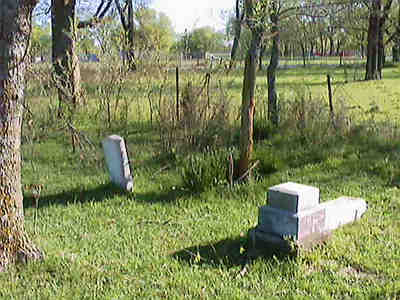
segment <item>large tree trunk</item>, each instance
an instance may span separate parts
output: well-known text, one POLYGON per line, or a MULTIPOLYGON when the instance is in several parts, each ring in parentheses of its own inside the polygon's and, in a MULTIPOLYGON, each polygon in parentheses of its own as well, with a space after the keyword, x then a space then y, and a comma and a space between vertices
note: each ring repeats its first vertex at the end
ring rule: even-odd
POLYGON ((27 236, 24 229, 23 198, 21 187, 21 160, 20 149, 22 116, 26 67, 29 62, 27 58, 29 38, 31 31, 31 13, 37 1, 31 0, 4 0, 0 6, 0 135, 0 270, 4 270, 9 264, 18 261, 26 262, 28 260, 42 258, 42 253, 32 243, 27 236))
POLYGON ((268 117, 272 124, 276 126, 278 125, 279 119, 278 102, 276 88, 276 71, 279 64, 280 51, 279 48, 280 41, 279 30, 279 16, 274 13, 271 15, 272 29, 272 34, 273 38, 272 42, 270 63, 268 67, 267 73, 268 87, 268 117))
POLYGON ((79 61, 76 51, 76 37, 75 14, 75 0, 52 0, 52 61, 54 69, 54 77, 58 91, 60 104, 65 103, 73 104, 73 107, 80 103, 81 91, 81 83, 79 61))
MULTIPOLYGON (((255 104, 256 69, 257 67, 257 51, 260 45, 261 37, 261 33, 256 29, 252 28, 252 37, 251 44, 246 54, 244 75, 243 82, 242 94, 241 117, 240 146, 240 157, 237 169, 237 176, 242 177, 248 171, 253 149, 253 127, 255 104)), ((253 13, 253 0, 245 0, 245 7, 246 13, 250 20, 253 13)))

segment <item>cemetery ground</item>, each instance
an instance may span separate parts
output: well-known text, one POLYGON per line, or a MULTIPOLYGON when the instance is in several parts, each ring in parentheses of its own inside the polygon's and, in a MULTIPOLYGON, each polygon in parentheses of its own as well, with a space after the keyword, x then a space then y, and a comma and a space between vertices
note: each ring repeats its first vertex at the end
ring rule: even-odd
MULTIPOLYGON (((176 138, 162 136, 169 128, 162 113, 175 105, 175 72, 156 71, 130 74, 115 79, 112 67, 109 72, 95 69, 101 66, 88 64, 82 66, 86 103, 74 117, 72 129, 68 120, 58 120, 55 92, 46 88, 46 66, 41 66, 40 76, 31 77, 27 92, 27 110, 23 131, 23 172, 25 219, 26 229, 35 242, 46 254, 45 261, 15 267, 0 275, 0 298, 5 299, 268 299, 400 299, 400 139, 399 128, 400 70, 397 65, 384 69, 384 80, 371 82, 358 81, 364 70, 352 66, 331 68, 325 66, 279 70, 278 85, 281 102, 281 126, 276 130, 266 123, 266 72, 258 72, 254 161, 260 160, 249 181, 231 186, 224 175, 217 180, 201 180, 201 172, 213 174, 227 167, 229 152, 237 156, 238 117, 241 95, 242 69, 228 74, 222 69, 211 72, 210 89, 211 101, 227 100, 230 111, 223 145, 216 143, 220 150, 194 154, 194 150, 176 138), (247 232, 257 224, 258 207, 266 203, 266 193, 269 186, 291 181, 318 187, 321 191, 321 201, 326 201, 344 195, 363 198, 368 202, 368 211, 359 221, 335 231, 326 244, 295 256, 266 254, 251 261, 247 259, 247 232), (111 185, 101 149, 101 140, 112 133, 126 137, 134 178, 134 193, 127 193, 111 185), (326 81, 327 72, 332 75, 335 129, 329 118, 326 81), (80 142, 72 153, 70 133, 75 128, 80 142), (212 169, 204 167, 203 161, 213 161, 212 169), (41 189, 39 199, 33 196, 34 189, 41 189)), ((206 91, 201 90, 205 71, 198 70, 181 72, 181 91, 191 81, 207 99, 206 91)), ((206 141, 214 140, 202 132, 206 141)), ((196 144, 197 153, 201 147, 196 144)))

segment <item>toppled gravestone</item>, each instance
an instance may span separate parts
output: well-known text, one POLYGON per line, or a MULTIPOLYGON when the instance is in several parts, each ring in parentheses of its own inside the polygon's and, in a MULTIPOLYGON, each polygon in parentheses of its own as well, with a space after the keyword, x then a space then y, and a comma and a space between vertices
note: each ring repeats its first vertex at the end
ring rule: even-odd
POLYGON ((281 184, 271 187, 268 192, 268 205, 259 208, 259 217, 257 227, 249 231, 250 242, 250 246, 252 250, 272 249, 285 251, 289 251, 293 248, 293 244, 301 248, 310 248, 317 244, 326 240, 332 232, 332 231, 341 226, 358 220, 367 210, 367 203, 362 199, 357 198, 343 197, 322 203, 319 202, 320 198, 319 189, 314 187, 291 182, 281 184))
POLYGON ((131 173, 128 155, 124 139, 117 135, 111 135, 104 139, 102 142, 106 163, 109 171, 110 177, 112 182, 127 191, 133 191, 133 179, 131 173))

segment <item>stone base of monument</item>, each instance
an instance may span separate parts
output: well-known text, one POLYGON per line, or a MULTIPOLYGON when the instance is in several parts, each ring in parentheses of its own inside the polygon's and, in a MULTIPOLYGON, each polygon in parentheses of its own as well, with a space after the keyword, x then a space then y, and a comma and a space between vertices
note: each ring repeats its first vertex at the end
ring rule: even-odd
POLYGON ((341 197, 335 200, 319 203, 319 189, 309 186, 290 182, 271 187, 268 192, 268 205, 259 208, 259 217, 257 227, 249 231, 250 253, 256 250, 279 251, 287 252, 297 249, 309 249, 327 240, 333 231, 343 225, 356 221, 364 214, 367 209, 367 203, 362 199, 357 198, 341 197))

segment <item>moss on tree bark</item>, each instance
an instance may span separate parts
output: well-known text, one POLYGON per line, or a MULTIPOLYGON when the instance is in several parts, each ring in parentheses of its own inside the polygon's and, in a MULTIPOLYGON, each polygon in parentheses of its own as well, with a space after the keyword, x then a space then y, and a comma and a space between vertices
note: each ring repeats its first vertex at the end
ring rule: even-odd
POLYGON ((4 0, 0 6, 0 270, 4 270, 9 264, 17 261, 25 262, 31 259, 39 259, 43 257, 42 253, 29 239, 24 229, 23 198, 21 187, 21 159, 20 150, 22 115, 26 67, 28 63, 27 51, 31 32, 31 17, 36 1, 32 0, 4 0))

